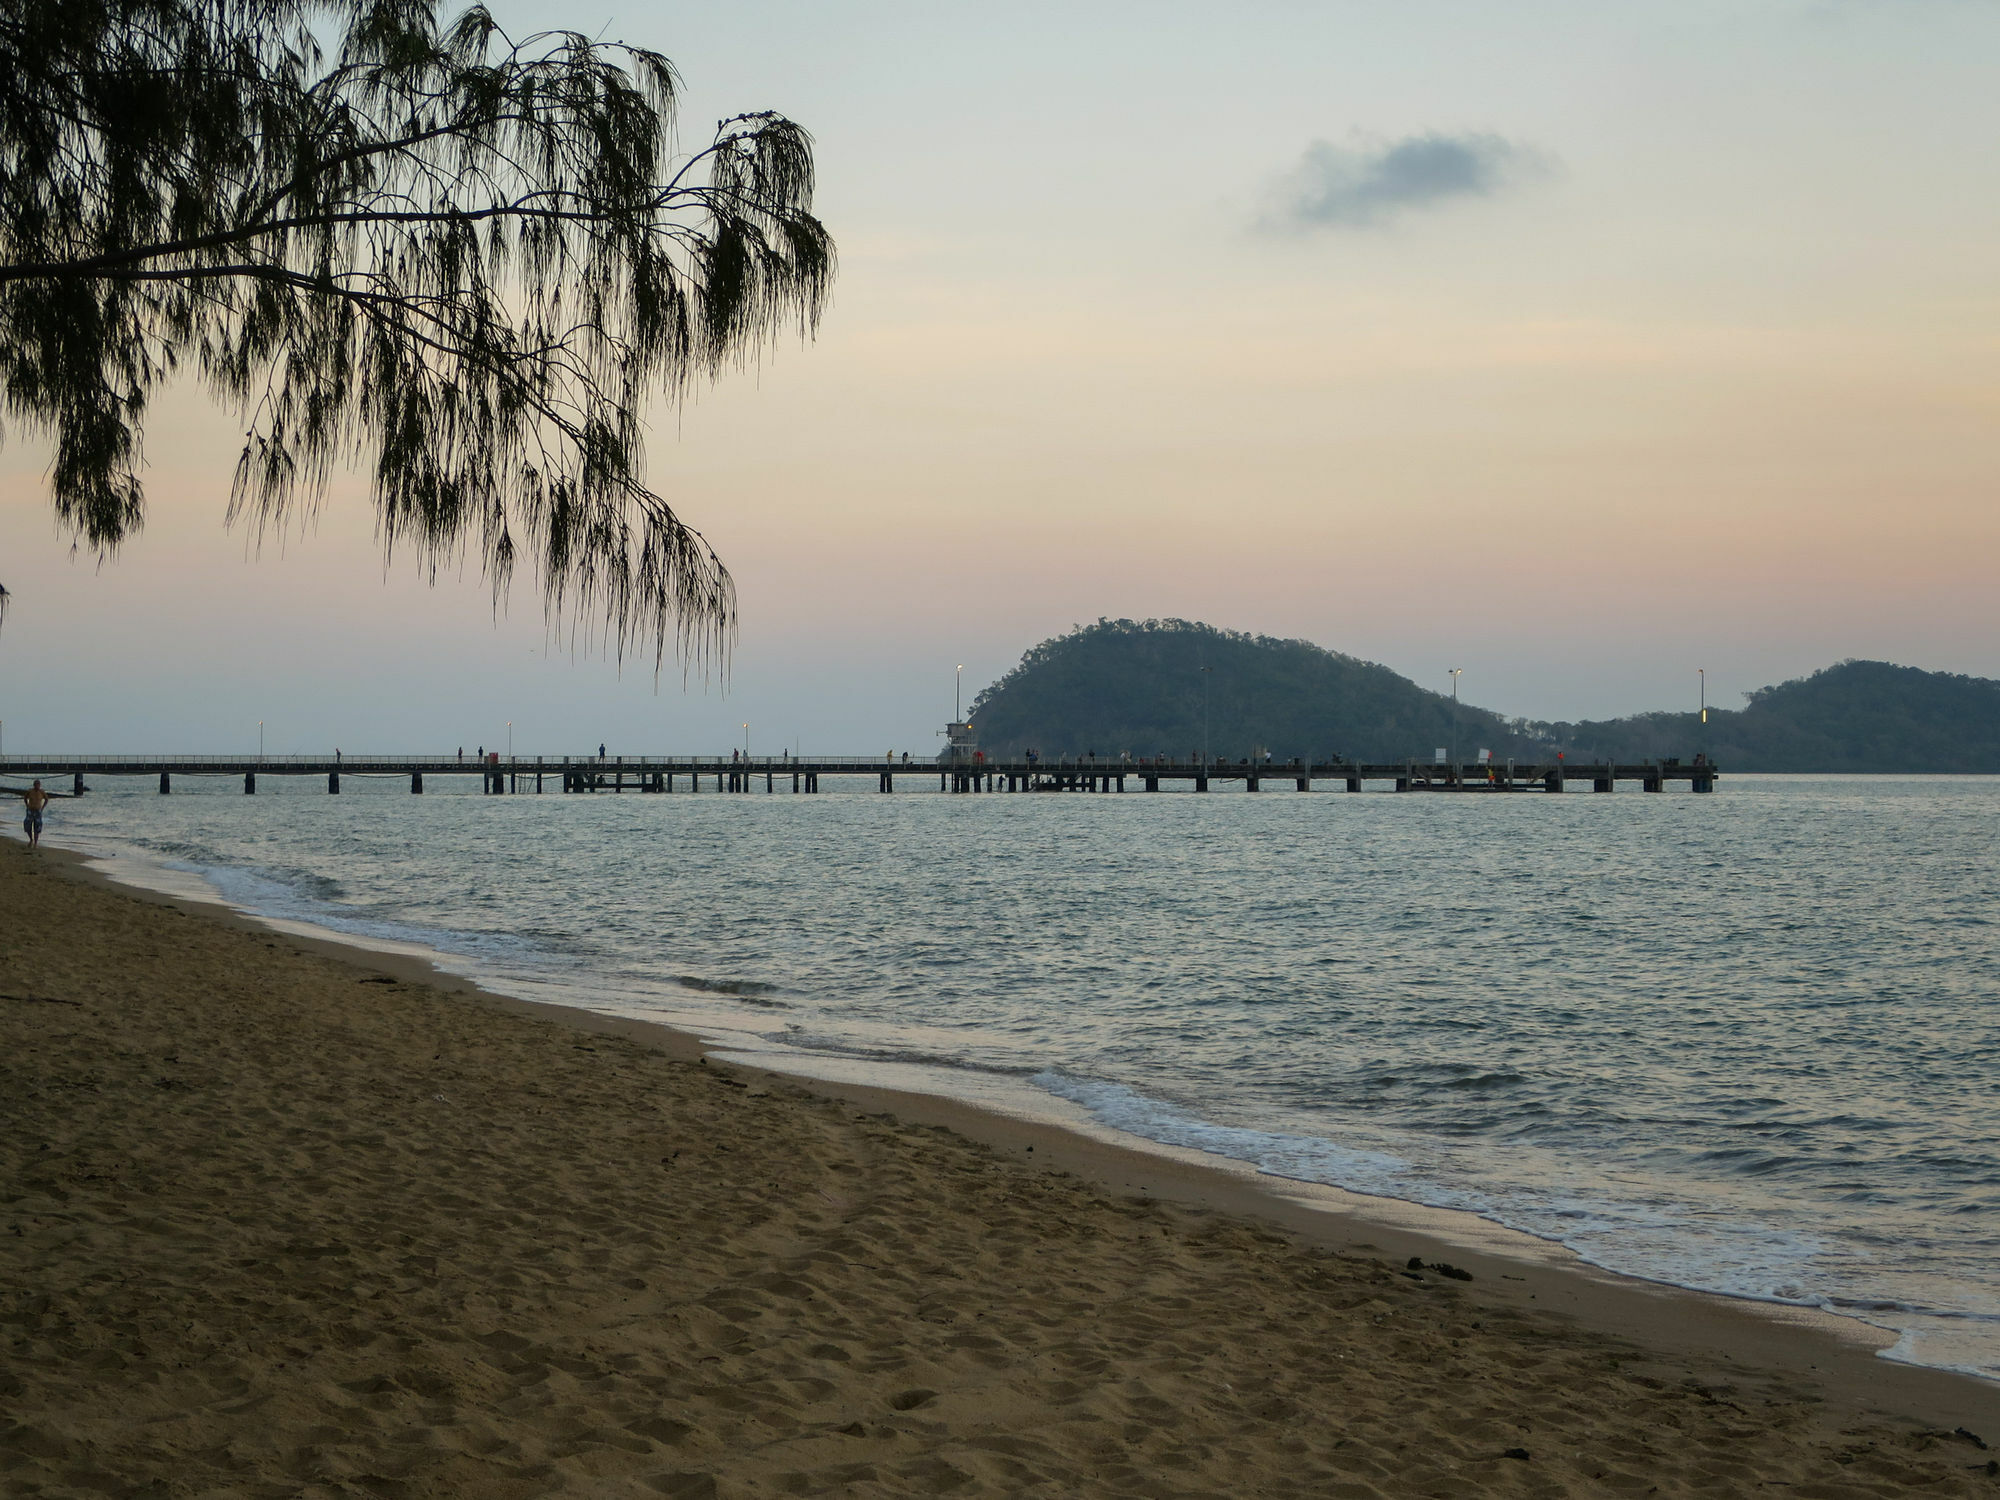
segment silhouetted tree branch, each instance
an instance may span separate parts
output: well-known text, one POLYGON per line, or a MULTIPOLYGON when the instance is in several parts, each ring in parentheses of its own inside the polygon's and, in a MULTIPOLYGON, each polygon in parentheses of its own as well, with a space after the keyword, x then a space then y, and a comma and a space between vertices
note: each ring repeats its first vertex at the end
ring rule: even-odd
POLYGON ((675 70, 660 54, 556 31, 515 42, 478 6, 445 24, 429 0, 0 0, 0 381, 14 422, 52 438, 54 509, 82 545, 109 552, 141 526, 144 498, 137 468, 148 401, 161 382, 190 369, 247 416, 228 514, 268 526, 316 503, 336 463, 369 469, 385 549, 412 548, 428 573, 474 549, 498 596, 523 554, 538 573, 552 617, 603 622, 621 649, 638 639, 698 661, 725 647, 734 621, 733 584, 715 551, 644 481, 641 414, 649 396, 673 397, 786 332, 813 332, 834 271, 834 245, 812 212, 813 162, 808 134, 775 113, 725 119, 702 151, 674 154, 675 70))

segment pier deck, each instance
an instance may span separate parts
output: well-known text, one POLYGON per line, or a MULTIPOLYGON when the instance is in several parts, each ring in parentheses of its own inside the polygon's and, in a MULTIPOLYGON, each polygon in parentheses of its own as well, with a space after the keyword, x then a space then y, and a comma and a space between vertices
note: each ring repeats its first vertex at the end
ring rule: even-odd
POLYGON ((1207 792, 1217 783, 1251 791, 1288 786, 1305 793, 1321 782, 1347 792, 1361 792, 1369 782, 1401 792, 1563 792, 1573 783, 1597 792, 1613 792, 1622 781, 1656 793, 1677 782, 1698 793, 1712 792, 1719 768, 1708 762, 1477 764, 1453 766, 1411 761, 1389 763, 1086 759, 1053 763, 1037 759, 939 761, 858 757, 488 757, 386 755, 295 756, 135 755, 0 755, 0 778, 69 778, 72 792, 87 792, 90 776, 155 776, 161 793, 171 792, 173 777, 241 777, 245 793, 254 793, 259 776, 325 777, 328 792, 339 793, 342 776, 408 777, 412 793, 422 793, 426 776, 479 776, 487 793, 559 791, 580 792, 818 791, 821 777, 875 777, 879 792, 893 792, 897 778, 939 777, 941 789, 959 792, 1073 791, 1094 792, 1157 791, 1170 784, 1207 792))

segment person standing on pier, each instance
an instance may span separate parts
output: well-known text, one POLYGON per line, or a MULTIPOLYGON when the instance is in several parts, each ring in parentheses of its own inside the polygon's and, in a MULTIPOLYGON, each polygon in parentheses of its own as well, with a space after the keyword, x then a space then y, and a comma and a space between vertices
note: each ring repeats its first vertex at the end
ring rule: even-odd
POLYGON ((27 792, 23 794, 25 807, 24 828, 31 848, 38 847, 44 824, 44 812, 50 800, 50 794, 44 789, 40 780, 36 778, 27 792))

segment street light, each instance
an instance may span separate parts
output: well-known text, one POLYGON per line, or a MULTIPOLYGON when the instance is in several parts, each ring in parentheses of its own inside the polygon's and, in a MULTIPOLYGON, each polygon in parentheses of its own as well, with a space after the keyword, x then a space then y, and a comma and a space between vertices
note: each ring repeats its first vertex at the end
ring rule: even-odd
POLYGON ((955 694, 954 723, 962 722, 962 680, 963 664, 959 664, 955 670, 955 694))
POLYGON ((742 725, 744 732, 744 758, 746 762, 750 759, 750 753, 749 726, 747 722, 742 725))
POLYGON ((1451 778, 1454 783, 1459 779, 1459 761, 1456 744, 1456 737, 1459 725, 1458 694, 1459 678, 1463 669, 1451 668, 1453 709, 1452 720, 1451 755, 1451 778))
POLYGON ((1698 668, 1698 674, 1700 690, 1700 723, 1705 726, 1707 722, 1707 715, 1705 703, 1705 669, 1698 668))
POLYGON ((513 721, 506 721, 507 736, 508 758, 511 765, 513 760, 512 737, 513 721))
POLYGON ((258 759, 260 764, 264 757, 265 740, 264 731, 264 721, 258 721, 259 739, 259 746, 258 759))

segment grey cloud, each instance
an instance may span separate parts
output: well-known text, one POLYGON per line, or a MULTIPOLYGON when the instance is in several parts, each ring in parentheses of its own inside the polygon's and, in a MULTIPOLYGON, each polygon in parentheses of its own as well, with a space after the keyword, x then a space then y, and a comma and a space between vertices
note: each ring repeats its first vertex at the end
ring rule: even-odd
POLYGON ((1487 196, 1545 165, 1541 154, 1496 135, 1423 133, 1388 142, 1361 140, 1346 148, 1322 140, 1311 143, 1294 169, 1276 186, 1264 220, 1266 229, 1294 230, 1362 228, 1377 225, 1405 212, 1460 198, 1487 196))

